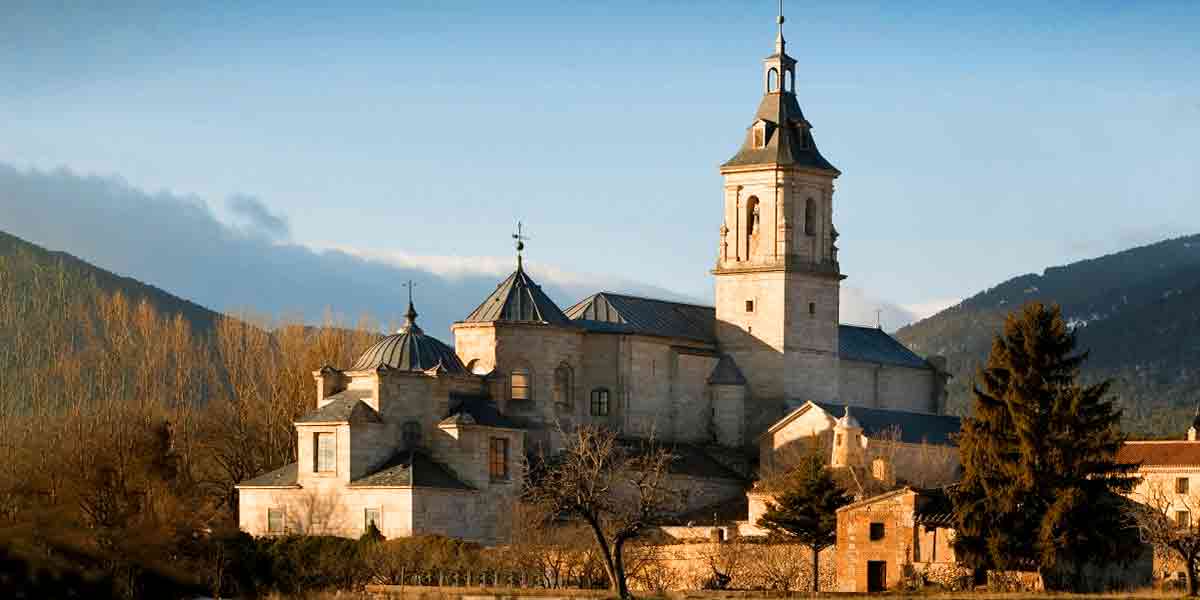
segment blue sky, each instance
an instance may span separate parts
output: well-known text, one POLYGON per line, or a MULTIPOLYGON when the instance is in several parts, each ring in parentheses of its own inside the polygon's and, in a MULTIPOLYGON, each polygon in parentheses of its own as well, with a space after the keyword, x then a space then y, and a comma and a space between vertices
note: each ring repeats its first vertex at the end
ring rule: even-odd
MULTIPOLYGON (((203 201, 219 220, 238 221, 238 198, 251 197, 273 212, 288 243, 420 262, 436 273, 462 267, 462 257, 508 261, 512 223, 522 218, 533 238, 528 253, 549 270, 638 281, 707 301, 720 219, 721 183, 716 167, 736 150, 760 97, 760 60, 773 49, 773 1, 559 2, 203 3, 130 3, 68 7, 45 2, 0 5, 0 162, 14 167, 119 177, 137 189, 203 201)), ((1040 3, 789 3, 786 36, 798 66, 798 97, 824 154, 843 171, 834 204, 847 283, 880 300, 911 307, 961 298, 1014 275, 1200 229, 1200 4, 1190 2, 1095 2, 1040 3)), ((21 236, 21 225, 0 218, 0 227, 21 236)))

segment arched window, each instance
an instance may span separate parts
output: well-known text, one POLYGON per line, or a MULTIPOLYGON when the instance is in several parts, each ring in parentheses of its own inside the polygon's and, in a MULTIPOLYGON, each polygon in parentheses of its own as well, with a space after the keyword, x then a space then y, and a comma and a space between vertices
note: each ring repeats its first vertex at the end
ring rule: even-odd
POLYGON ((746 231, 747 239, 757 231, 759 223, 759 200, 755 195, 748 198, 746 206, 746 231))
POLYGON ((610 411, 609 391, 604 388, 598 388, 591 391, 590 414, 593 416, 608 416, 610 411))
POLYGON ((420 423, 414 420, 406 421, 402 426, 402 441, 404 449, 412 449, 418 447, 421 443, 421 427, 420 423))
POLYGON ((816 210, 815 201, 811 198, 807 198, 805 206, 804 233, 810 236, 815 235, 815 228, 816 210))
POLYGON ((487 375, 491 370, 486 368, 480 359, 472 359, 467 364, 468 371, 476 375, 487 375))
POLYGON ((554 402, 561 405, 570 405, 572 401, 573 377, 572 369, 565 361, 556 368, 554 376, 554 402))
POLYGON ((767 74, 767 90, 769 93, 778 91, 779 81, 779 73, 777 69, 771 67, 767 74))
POLYGON ((790 92, 794 92, 794 76, 792 71, 789 69, 784 71, 784 84, 783 91, 790 92))
POLYGON ((521 368, 511 370, 510 377, 510 399, 515 401, 528 400, 531 398, 530 381, 530 373, 527 369, 521 368))

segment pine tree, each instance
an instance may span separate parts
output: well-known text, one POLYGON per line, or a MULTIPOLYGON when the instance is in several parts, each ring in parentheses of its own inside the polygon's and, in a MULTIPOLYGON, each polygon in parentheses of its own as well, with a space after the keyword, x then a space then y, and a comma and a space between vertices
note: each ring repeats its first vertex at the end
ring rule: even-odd
POLYGON ((1075 339, 1057 307, 1031 303, 1007 317, 1002 334, 995 339, 987 363, 977 376, 973 417, 965 419, 959 444, 964 479, 951 492, 957 520, 955 551, 961 561, 976 568, 1040 570, 1048 587, 1079 588, 1082 565, 1118 558, 1128 552, 1132 537, 1122 516, 1120 493, 1128 492, 1136 480, 1128 474, 1134 466, 1117 463, 1115 456, 1124 439, 1118 427, 1121 413, 1106 396, 1108 382, 1082 386, 1077 375, 1087 353, 1075 354, 1075 339))
POLYGON ((850 503, 851 499, 835 480, 831 471, 827 468, 819 446, 814 443, 810 449, 801 456, 799 462, 783 481, 775 502, 768 502, 766 511, 759 521, 759 525, 777 535, 799 543, 809 548, 812 553, 813 592, 819 592, 819 552, 836 543, 837 509, 850 503))

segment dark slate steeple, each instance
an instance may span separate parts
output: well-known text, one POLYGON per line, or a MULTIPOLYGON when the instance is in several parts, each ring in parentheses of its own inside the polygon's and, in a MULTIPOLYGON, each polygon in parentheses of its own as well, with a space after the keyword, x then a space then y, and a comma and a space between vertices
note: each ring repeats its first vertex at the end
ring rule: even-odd
POLYGON ((803 115, 795 96, 795 60, 786 53, 786 42, 783 36, 784 19, 781 0, 775 52, 764 59, 763 81, 764 93, 753 122, 740 149, 722 168, 729 168, 773 164, 783 166, 796 166, 838 172, 819 152, 811 133, 812 125, 803 115))
POLYGON ((522 253, 526 238, 522 233, 521 224, 518 222, 518 232, 512 236, 516 240, 517 256, 517 270, 498 285, 495 291, 462 322, 511 322, 536 323, 567 327, 573 326, 570 320, 561 310, 524 271, 522 253))

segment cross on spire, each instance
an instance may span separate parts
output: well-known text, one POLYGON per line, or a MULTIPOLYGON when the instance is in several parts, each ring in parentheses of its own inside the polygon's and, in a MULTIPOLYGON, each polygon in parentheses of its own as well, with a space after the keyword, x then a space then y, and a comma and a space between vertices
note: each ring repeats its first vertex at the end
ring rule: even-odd
POLYGON ((415 309, 413 302, 413 288, 417 285, 413 280, 409 280, 401 285, 408 289, 408 308, 405 315, 405 322, 401 332, 411 331, 415 332, 419 331, 415 323, 418 314, 415 309))
POLYGON ((522 268, 522 253, 525 247, 524 241, 531 239, 523 234, 523 223, 518 220, 517 227, 517 231, 511 236, 516 242, 518 269, 522 268))

